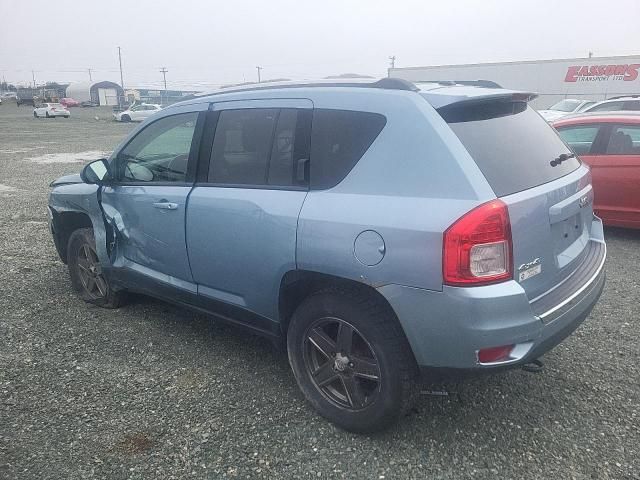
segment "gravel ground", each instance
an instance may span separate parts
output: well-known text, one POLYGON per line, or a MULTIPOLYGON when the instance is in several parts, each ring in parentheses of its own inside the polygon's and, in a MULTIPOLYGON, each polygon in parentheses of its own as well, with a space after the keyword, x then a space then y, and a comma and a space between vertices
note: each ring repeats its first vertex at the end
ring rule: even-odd
POLYGON ((0 105, 0 459, 0 479, 158 478, 417 478, 450 479, 485 478, 640 479, 640 376, 639 361, 640 311, 637 296, 640 280, 640 232, 608 229, 607 289, 589 319, 571 338, 545 356, 545 373, 533 374, 518 370, 446 386, 457 395, 422 397, 415 411, 390 431, 372 436, 358 436, 340 431, 314 414, 297 388, 285 357, 266 341, 158 301, 141 298, 114 312, 84 304, 72 291, 65 266, 58 260, 47 227, 46 207, 49 182, 62 174, 77 172, 85 159, 113 148, 132 127, 111 122, 108 109, 72 109, 72 119, 33 119, 30 108, 0 105))

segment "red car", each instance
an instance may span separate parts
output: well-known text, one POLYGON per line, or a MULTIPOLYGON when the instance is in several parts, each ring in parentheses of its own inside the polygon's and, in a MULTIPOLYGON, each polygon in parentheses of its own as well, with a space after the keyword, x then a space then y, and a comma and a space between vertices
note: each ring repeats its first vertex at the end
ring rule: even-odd
POLYGON ((585 163, 591 167, 594 196, 594 209, 606 225, 635 228, 640 228, 640 113, 599 112, 595 114, 581 114, 560 119, 552 123, 562 138, 579 157, 585 163))
POLYGON ((80 102, 79 102, 72 98, 63 98, 58 102, 61 104, 65 107, 67 108, 80 106, 80 102))

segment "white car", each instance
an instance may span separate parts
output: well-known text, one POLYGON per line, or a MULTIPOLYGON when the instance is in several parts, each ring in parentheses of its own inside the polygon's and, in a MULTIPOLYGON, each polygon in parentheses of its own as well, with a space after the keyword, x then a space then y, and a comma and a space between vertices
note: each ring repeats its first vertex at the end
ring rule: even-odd
POLYGON ((153 104, 145 104, 141 104, 135 105, 124 111, 116 113, 114 113, 114 120, 124 122, 137 121, 142 121, 162 109, 161 105, 153 104))
POLYGON ((570 114, 581 112, 597 102, 596 101, 575 99, 565 99, 558 102, 547 109, 538 111, 540 114, 548 123, 570 114))
POLYGON ((640 110, 640 96, 634 95, 624 96, 616 97, 595 103, 582 111, 586 112, 623 111, 636 111, 640 110))
POLYGON ((58 103, 44 103, 34 109, 33 114, 35 118, 44 117, 48 118, 61 116, 65 118, 70 118, 70 112, 62 104, 58 103))

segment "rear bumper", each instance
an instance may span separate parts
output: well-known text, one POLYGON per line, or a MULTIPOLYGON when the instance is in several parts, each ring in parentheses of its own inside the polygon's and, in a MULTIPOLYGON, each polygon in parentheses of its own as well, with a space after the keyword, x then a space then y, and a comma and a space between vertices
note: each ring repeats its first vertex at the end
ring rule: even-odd
POLYGON ((601 250, 592 270, 562 296, 555 292, 556 304, 547 306, 542 317, 538 305, 530 303, 524 291, 515 280, 499 284, 473 288, 445 287, 439 292, 394 285, 378 288, 394 309, 406 334, 416 359, 420 367, 463 370, 489 370, 524 364, 542 355, 564 340, 587 318, 601 294, 605 284, 604 262, 606 250, 601 238, 593 238, 592 248, 601 250), (478 363, 477 352, 481 349, 513 344, 518 346, 509 360, 488 364, 478 363))

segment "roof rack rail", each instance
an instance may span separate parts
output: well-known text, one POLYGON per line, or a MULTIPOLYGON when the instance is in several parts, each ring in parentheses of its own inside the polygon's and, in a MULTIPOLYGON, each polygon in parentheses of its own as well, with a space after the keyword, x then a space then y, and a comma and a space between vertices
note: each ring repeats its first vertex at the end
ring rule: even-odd
POLYGON ((223 87, 217 90, 195 94, 184 100, 229 93, 273 89, 295 88, 316 87, 346 87, 369 88, 375 88, 392 90, 419 91, 419 88, 413 83, 404 79, 385 77, 373 82, 369 81, 355 81, 351 80, 345 81, 326 80, 314 81, 269 82, 257 83, 249 85, 223 87))
POLYGON ((634 94, 628 94, 626 95, 621 95, 607 98, 606 100, 611 100, 623 98, 640 98, 640 95, 634 94))
POLYGON ((439 84, 445 86, 462 85, 469 86, 474 86, 486 88, 504 88, 496 82, 489 80, 484 80, 480 79, 478 80, 422 80, 418 83, 434 83, 439 84))

